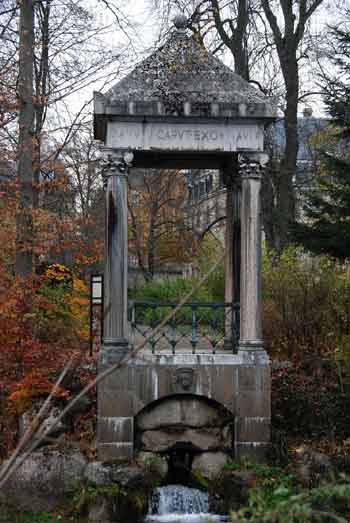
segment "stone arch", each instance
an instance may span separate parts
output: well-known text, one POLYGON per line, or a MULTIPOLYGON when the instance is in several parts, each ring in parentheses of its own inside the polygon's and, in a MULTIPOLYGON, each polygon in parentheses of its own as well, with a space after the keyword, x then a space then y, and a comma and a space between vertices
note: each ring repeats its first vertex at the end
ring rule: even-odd
POLYGON ((138 412, 134 418, 135 450, 148 452, 167 453, 176 446, 191 444, 195 452, 216 452, 221 451, 231 454, 233 449, 234 441, 234 416, 226 407, 217 401, 208 397, 189 393, 190 394, 173 394, 165 396, 150 403, 138 412))

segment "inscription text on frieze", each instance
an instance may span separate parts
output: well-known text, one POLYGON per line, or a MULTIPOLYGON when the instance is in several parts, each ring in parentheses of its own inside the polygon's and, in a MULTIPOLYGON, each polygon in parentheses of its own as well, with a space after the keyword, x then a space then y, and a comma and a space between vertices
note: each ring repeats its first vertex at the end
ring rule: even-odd
POLYGON ((225 124, 219 125, 178 123, 180 124, 127 122, 109 122, 107 136, 107 147, 147 150, 157 149, 164 150, 209 150, 227 151, 252 150, 258 151, 263 150, 263 130, 261 126, 252 124, 243 125, 225 124))

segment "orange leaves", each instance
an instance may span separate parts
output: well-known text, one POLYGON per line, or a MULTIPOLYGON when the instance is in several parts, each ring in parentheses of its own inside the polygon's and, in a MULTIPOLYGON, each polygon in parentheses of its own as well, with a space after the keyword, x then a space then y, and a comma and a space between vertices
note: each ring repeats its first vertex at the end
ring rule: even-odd
POLYGON ((49 283, 58 284, 62 283, 67 285, 71 285, 73 281, 72 271, 68 268, 61 264, 53 264, 49 266, 45 272, 45 278, 49 283))
POLYGON ((128 204, 129 210, 129 235, 130 253, 137 258, 138 264, 148 272, 152 274, 156 268, 171 263, 180 263, 189 260, 193 255, 196 245, 195 237, 192 231, 190 218, 187 213, 185 206, 187 199, 187 187, 185 178, 180 171, 155 171, 144 173, 142 183, 138 180, 136 187, 131 187, 128 204))
POLYGON ((0 388, 6 389, 9 385, 34 369, 39 368, 44 369, 44 376, 62 367, 72 351, 80 348, 81 344, 85 343, 88 335, 88 310, 87 289, 84 283, 70 275, 72 281, 71 285, 65 285, 63 280, 57 280, 62 274, 71 273, 68 269, 58 265, 50 267, 48 274, 51 278, 44 276, 26 280, 25 286, 9 276, 0 264, 0 388), (24 295, 29 292, 32 296, 32 302, 29 306, 24 295), (47 284, 56 276, 56 285, 52 286, 47 284))
MULTIPOLYGON (((36 370, 26 375, 24 379, 23 379, 14 386, 13 391, 9 398, 13 408, 17 414, 21 414, 27 410, 32 404, 37 399, 48 396, 53 388, 54 384, 49 381, 43 374, 43 373, 36 370)), ((64 388, 58 387, 55 391, 53 395, 54 398, 59 399, 70 400, 70 395, 64 388)))

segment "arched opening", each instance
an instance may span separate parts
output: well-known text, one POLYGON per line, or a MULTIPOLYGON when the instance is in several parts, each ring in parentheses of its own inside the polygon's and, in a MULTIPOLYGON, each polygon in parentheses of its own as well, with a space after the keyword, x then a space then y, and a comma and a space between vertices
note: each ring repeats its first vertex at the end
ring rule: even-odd
POLYGON ((134 425, 135 429, 135 450, 144 453, 157 454, 166 458, 168 465, 168 472, 165 482, 171 484, 178 484, 189 485, 193 484, 192 472, 197 462, 204 458, 214 462, 217 457, 227 456, 227 459, 232 456, 234 436, 234 421, 233 414, 221 404, 207 397, 190 394, 177 394, 164 397, 148 405, 137 414, 134 425))

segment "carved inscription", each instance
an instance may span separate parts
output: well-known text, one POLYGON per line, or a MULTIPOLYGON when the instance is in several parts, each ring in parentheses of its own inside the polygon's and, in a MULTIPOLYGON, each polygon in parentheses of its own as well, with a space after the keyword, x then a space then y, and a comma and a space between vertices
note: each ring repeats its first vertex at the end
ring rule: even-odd
POLYGON ((168 150, 220 150, 224 151, 253 150, 260 151, 263 147, 263 132, 261 127, 257 125, 214 125, 202 124, 196 125, 184 124, 140 123, 123 122, 119 123, 113 122, 108 124, 107 141, 107 147, 126 148, 145 150, 157 149, 168 150))

